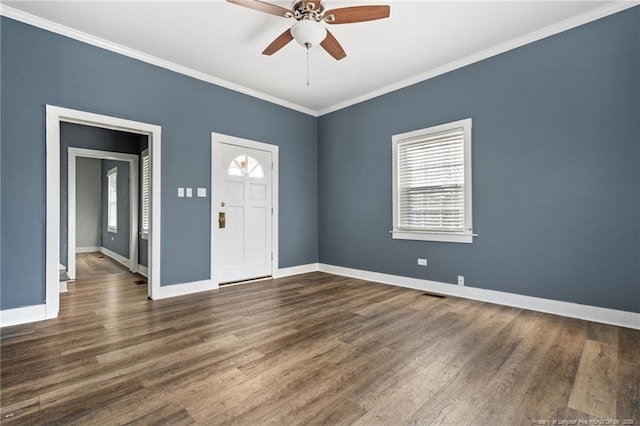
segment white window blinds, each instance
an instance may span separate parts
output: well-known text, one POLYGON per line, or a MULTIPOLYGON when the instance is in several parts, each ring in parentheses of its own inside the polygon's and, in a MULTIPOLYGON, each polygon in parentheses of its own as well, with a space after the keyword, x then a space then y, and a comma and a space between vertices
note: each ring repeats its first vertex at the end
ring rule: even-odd
POLYGON ((108 190, 107 199, 107 227, 108 231, 113 232, 117 232, 117 167, 110 169, 107 173, 107 192, 108 190))
POLYGON ((393 237, 403 239, 416 239, 452 242, 472 242, 471 198, 471 119, 459 121, 393 136, 394 174, 394 212, 393 237))
POLYGON ((142 234, 149 234, 150 199, 150 161, 148 150, 142 152, 141 168, 142 172, 142 198, 141 196, 142 207, 141 211, 142 215, 142 234))
POLYGON ((443 132, 413 141, 402 142, 398 147, 398 229, 446 232, 462 232, 464 228, 464 133, 462 128, 457 128, 450 131, 443 132))

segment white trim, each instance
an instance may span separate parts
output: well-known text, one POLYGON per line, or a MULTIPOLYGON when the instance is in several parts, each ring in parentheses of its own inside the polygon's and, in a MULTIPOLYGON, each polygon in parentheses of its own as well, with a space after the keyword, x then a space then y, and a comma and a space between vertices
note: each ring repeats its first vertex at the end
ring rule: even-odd
POLYGON ((380 273, 319 263, 319 271, 332 274, 391 285, 419 290, 437 294, 448 295, 502 305, 509 306, 591 321, 636 329, 640 329, 640 313, 630 312, 554 300, 484 289, 427 280, 380 273))
POLYGON ((130 268, 130 259, 123 256, 115 252, 104 247, 100 247, 100 252, 106 256, 107 256, 121 264, 130 269, 131 272, 138 272, 134 270, 136 268, 130 268))
POLYGON ((47 308, 45 304, 24 307, 4 310, 0 311, 0 327, 4 327, 28 323, 48 319, 47 314, 47 308))
POLYGON ((218 285, 211 280, 203 280, 200 281, 169 285, 160 287, 154 300, 191 294, 194 293, 218 289, 218 285))
POLYGON ((317 115, 322 116, 377 97, 421 82, 503 53, 534 42, 571 29, 639 5, 638 1, 622 1, 613 1, 603 6, 543 28, 467 56, 438 67, 431 69, 411 77, 389 85, 318 110, 317 115))
POLYGON ((58 267, 59 263, 60 219, 60 119, 61 113, 47 105, 46 110, 46 195, 45 222, 46 226, 45 243, 45 292, 46 318, 54 318, 58 316, 59 308, 59 274, 58 267))
MULTIPOLYGON (((68 248, 67 261, 67 270, 71 280, 76 279, 76 269, 75 254, 79 252, 76 246, 76 164, 77 157, 122 161, 128 162, 130 173, 129 187, 130 199, 130 208, 129 212, 130 226, 129 244, 130 254, 127 266, 132 265, 137 265, 138 261, 138 172, 139 164, 137 155, 81 148, 68 147, 68 223, 67 228, 68 232, 67 241, 68 248)), ((107 232, 117 233, 117 228, 113 229, 107 226, 107 232)), ((117 173, 117 167, 108 170, 107 175, 111 173, 117 173)), ((130 268, 130 272, 136 272, 134 268, 130 268)), ((96 251, 100 251, 101 247, 96 247, 96 251)))
POLYGON ((220 282, 217 273, 219 260, 216 255, 214 233, 214 227, 217 221, 216 213, 218 210, 215 204, 217 199, 214 169, 217 148, 223 143, 269 152, 271 153, 272 169, 271 175, 272 195, 272 206, 273 210, 272 219, 272 251, 271 272, 272 276, 278 269, 279 257, 279 233, 278 229, 279 207, 279 146, 212 132, 211 137, 212 146, 211 153, 211 214, 210 271, 211 280, 218 286, 220 282))
POLYGON ((312 264, 307 264, 290 267, 278 269, 273 275, 274 279, 287 277, 290 276, 308 273, 315 272, 319 270, 319 263, 310 263, 312 264))
POLYGON ((137 267, 137 273, 145 277, 148 277, 148 267, 143 265, 138 264, 137 267))
POLYGON ((68 292, 68 288, 67 285, 68 281, 60 281, 60 293, 64 293, 68 292))
POLYGON ((473 243, 473 238, 476 234, 468 233, 450 234, 422 231, 410 231, 392 230, 392 239, 418 240, 423 241, 448 242, 455 243, 473 243))
POLYGON ((68 122, 115 130, 120 130, 149 136, 149 142, 152 174, 151 179, 152 188, 151 197, 151 229, 149 249, 150 274, 148 288, 148 295, 153 299, 160 287, 161 229, 161 127, 156 125, 49 105, 46 105, 46 209, 45 274, 46 318, 56 318, 59 311, 59 271, 58 273, 60 231, 59 227, 60 215, 59 201, 60 195, 60 122, 68 122))
POLYGON ((250 96, 316 117, 318 113, 314 110, 266 93, 251 89, 224 79, 189 68, 125 46, 109 41, 25 12, 6 5, 0 5, 0 14, 9 18, 58 34, 110 51, 181 74, 250 96))
POLYGON ((87 246, 85 247, 76 247, 75 252, 78 253, 89 253, 100 252, 100 248, 102 247, 96 246, 87 246))

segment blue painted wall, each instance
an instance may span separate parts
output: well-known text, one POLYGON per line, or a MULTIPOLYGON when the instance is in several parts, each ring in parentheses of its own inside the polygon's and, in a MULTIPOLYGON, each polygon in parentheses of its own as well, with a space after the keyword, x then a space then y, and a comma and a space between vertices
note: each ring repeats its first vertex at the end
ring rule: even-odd
POLYGON ((101 160, 101 208, 102 214, 101 233, 102 247, 112 251, 126 258, 129 258, 130 220, 130 188, 129 184, 130 172, 129 163, 125 161, 101 160), (117 232, 109 232, 107 219, 108 205, 108 185, 107 172, 113 168, 117 168, 117 232))
POLYGON ((640 6, 571 30, 438 77, 319 118, 319 261, 329 264, 451 283, 464 274, 466 285, 526 295, 631 311, 640 313, 640 6), (474 229, 479 235, 472 244, 463 244, 392 240, 391 139, 391 135, 469 117, 473 118, 473 191, 474 229), (428 267, 417 267, 417 257, 428 258, 428 267))
POLYGON ((0 22, 1 64, 1 129, 2 257, 0 308, 5 309, 44 303, 45 223, 45 105, 50 104, 162 125, 162 256, 161 261, 162 285, 208 279, 210 258, 210 198, 177 199, 177 187, 210 187, 210 132, 217 132, 274 144, 280 146, 280 231, 279 240, 280 268, 317 262, 317 119, 313 117, 104 50, 3 17, 0 22))

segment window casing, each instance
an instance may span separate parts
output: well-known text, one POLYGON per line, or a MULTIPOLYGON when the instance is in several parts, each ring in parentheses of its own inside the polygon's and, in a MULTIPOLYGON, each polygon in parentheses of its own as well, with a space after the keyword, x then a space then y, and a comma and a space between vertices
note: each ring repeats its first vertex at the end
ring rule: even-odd
POLYGON ((114 167, 107 172, 107 232, 117 233, 118 228, 117 213, 117 200, 118 196, 117 191, 117 167, 114 167))
POLYGON ((144 239, 148 239, 150 222, 149 218, 150 216, 150 163, 149 150, 147 149, 141 153, 141 224, 141 237, 144 239))
POLYGON ((472 211, 471 146, 471 118, 454 122, 392 136, 393 170, 393 227, 392 234, 394 239, 406 239, 448 242, 473 243, 472 211))

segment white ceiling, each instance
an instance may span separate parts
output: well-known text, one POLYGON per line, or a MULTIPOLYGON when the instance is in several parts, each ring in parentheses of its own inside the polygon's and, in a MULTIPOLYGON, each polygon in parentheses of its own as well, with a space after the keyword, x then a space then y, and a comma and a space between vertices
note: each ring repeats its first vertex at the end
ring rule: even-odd
MULTIPOLYGON (((341 43, 348 56, 337 62, 319 47, 310 51, 310 86, 306 86, 306 50, 293 41, 271 57, 261 55, 262 50, 295 21, 265 14, 219 0, 197 2, 181 1, 106 2, 102 1, 3 1, 4 5, 141 52, 243 87, 268 99, 278 98, 284 104, 308 112, 321 114, 406 84, 471 61, 469 57, 482 58, 557 31, 611 12, 602 13, 613 6, 611 1, 530 1, 474 2, 444 1, 324 1, 327 8, 367 4, 391 4, 390 19, 362 23, 327 26, 341 43)), ((291 2, 276 1, 280 6, 289 7, 291 2)))

